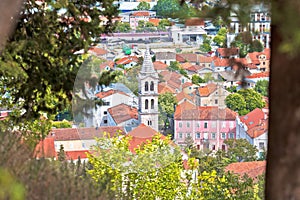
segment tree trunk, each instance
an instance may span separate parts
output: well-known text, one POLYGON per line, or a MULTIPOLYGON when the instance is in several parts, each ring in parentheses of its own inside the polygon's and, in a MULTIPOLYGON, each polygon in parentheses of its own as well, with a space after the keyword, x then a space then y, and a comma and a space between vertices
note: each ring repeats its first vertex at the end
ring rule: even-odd
POLYGON ((295 32, 299 30, 300 25, 299 14, 297 17, 295 13, 300 13, 299 4, 296 0, 282 1, 284 0, 274 0, 272 13, 271 46, 271 52, 270 101, 270 112, 269 141, 267 161, 266 192, 266 199, 271 200, 295 200, 300 199, 300 123, 300 52, 297 46, 295 32), (287 41, 286 33, 293 35, 290 45, 295 45, 290 52, 284 53, 279 50, 282 44, 287 41), (282 7, 275 8, 274 3, 282 7), (290 55, 295 53, 295 57, 290 55), (283 23, 290 23, 289 25, 283 23))

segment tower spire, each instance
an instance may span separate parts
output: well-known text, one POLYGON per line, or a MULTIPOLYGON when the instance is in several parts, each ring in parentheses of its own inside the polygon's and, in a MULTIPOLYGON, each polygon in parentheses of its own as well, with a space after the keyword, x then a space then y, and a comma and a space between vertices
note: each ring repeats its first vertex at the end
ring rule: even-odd
POLYGON ((150 52, 149 46, 147 44, 146 49, 144 56, 144 59, 140 73, 143 75, 154 74, 152 75, 156 74, 156 72, 154 68, 154 65, 153 65, 151 57, 150 52))

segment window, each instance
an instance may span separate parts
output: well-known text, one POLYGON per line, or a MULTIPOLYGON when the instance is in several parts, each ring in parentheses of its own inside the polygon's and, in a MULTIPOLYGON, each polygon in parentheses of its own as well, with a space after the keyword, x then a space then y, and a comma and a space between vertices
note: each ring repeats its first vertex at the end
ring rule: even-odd
POLYGON ((228 138, 230 139, 234 139, 234 133, 229 133, 228 138))
POLYGON ((221 139, 226 139, 226 133, 221 133, 221 139))
POLYGON ((226 145, 223 144, 222 146, 222 150, 225 151, 226 149, 226 145))
POLYGON ((107 124, 108 122, 108 120, 104 120, 104 124, 107 124))
POLYGON ((216 98, 215 100, 215 104, 218 104, 218 100, 216 98))
POLYGON ((207 128, 208 127, 208 123, 206 122, 204 122, 204 128, 207 128))
POLYGON ((200 123, 198 122, 197 121, 196 125, 199 129, 200 126, 200 123))
POLYGON ((201 132, 197 132, 196 135, 196 139, 200 139, 201 134, 199 133, 201 132))
POLYGON ((179 133, 179 138, 182 138, 183 137, 182 133, 179 133))
POLYGON ((190 127, 190 123, 188 121, 187 123, 187 127, 190 127))
POLYGON ((211 122, 211 126, 212 128, 216 128, 216 121, 212 121, 214 122, 211 122))
POLYGON ((190 137, 190 133, 188 133, 187 132, 186 137, 190 137))
POLYGON ((145 102, 145 109, 148 109, 148 99, 146 99, 145 102))
POLYGON ((152 80, 150 86, 150 91, 154 91, 154 82, 152 80))
POLYGON ((214 150, 215 150, 215 145, 213 144, 211 149, 214 150))
POLYGON ((224 120, 222 123, 222 128, 226 128, 226 122, 224 120))
POLYGON ((259 142, 259 149, 264 149, 264 142, 259 142))
POLYGON ((230 123, 230 128, 234 128, 234 122, 232 120, 230 123))
POLYGON ((216 133, 211 133, 211 139, 216 139, 216 133))
POLYGON ((203 138, 207 140, 208 138, 208 133, 204 133, 203 136, 203 138))
POLYGON ((148 120, 148 126, 151 126, 152 125, 152 121, 150 120, 148 120))
POLYGON ((179 126, 181 129, 182 125, 182 122, 179 122, 179 126))
POLYGON ((104 107, 105 106, 109 106, 110 104, 110 102, 103 102, 104 107))
POLYGON ((82 148, 85 148, 86 147, 85 143, 82 143, 82 148))
POLYGON ((154 109, 154 99, 151 99, 151 109, 154 109))
POLYGON ((145 83, 145 91, 148 91, 148 86, 149 88, 147 80, 145 83))
POLYGON ((107 115, 107 111, 104 111, 103 114, 106 115, 107 115))

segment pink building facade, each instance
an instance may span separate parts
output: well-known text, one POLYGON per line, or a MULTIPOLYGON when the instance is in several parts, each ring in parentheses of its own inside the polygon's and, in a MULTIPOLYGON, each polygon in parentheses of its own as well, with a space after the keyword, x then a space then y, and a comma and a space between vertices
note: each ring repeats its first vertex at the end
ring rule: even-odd
POLYGON ((226 150, 226 145, 224 144, 224 140, 229 139, 236 139, 236 113, 227 108, 221 109, 217 107, 197 107, 190 109, 183 108, 179 105, 176 109, 174 117, 174 130, 175 128, 174 137, 175 143, 179 145, 184 145, 186 138, 191 137, 193 140, 196 147, 201 150, 207 149, 212 150, 220 150, 218 149, 226 150))

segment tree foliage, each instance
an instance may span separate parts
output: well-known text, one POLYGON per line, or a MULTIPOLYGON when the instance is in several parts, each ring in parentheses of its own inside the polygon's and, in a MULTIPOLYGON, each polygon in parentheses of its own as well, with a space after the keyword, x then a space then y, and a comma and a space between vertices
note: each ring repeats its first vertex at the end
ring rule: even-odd
POLYGON ((48 0, 38 3, 34 0, 26 0, 21 11, 15 32, 9 39, 4 49, 0 58, 0 74, 3 78, 2 81, 11 95, 14 103, 22 101, 20 107, 26 110, 24 117, 31 118, 29 117, 37 118, 40 112, 56 113, 57 111, 62 109, 71 98, 71 93, 76 75, 82 60, 80 56, 73 53, 82 49, 86 50, 97 39, 100 34, 111 29, 111 18, 117 14, 117 8, 113 6, 111 0, 100 3, 96 0, 80 1, 56 1, 48 0), (100 20, 99 16, 106 16, 109 20, 106 26, 100 26, 100 20), (65 11, 61 14, 59 13, 61 9, 65 11), (104 9, 98 9, 99 5, 104 9))
POLYGON ((218 31, 217 35, 213 38, 213 42, 215 42, 218 46, 222 47, 226 47, 226 42, 227 34, 228 30, 224 27, 223 27, 218 31))
POLYGON ((179 17, 183 18, 183 16, 191 15, 188 5, 184 2, 181 6, 180 3, 178 0, 158 0, 157 2, 156 9, 157 15, 161 17, 167 18, 172 17, 170 18, 175 18, 179 17))
POLYGON ((263 99, 262 98, 261 94, 252 89, 242 89, 235 93, 231 94, 226 97, 225 102, 226 106, 232 110, 233 110, 239 113, 239 115, 245 115, 250 112, 256 108, 263 108, 265 105, 265 103, 263 99))
POLYGON ((268 96, 269 85, 269 81, 267 80, 259 80, 258 82, 257 80, 256 86, 255 84, 254 90, 258 92, 262 95, 264 96, 268 96))
POLYGON ((119 32, 124 33, 130 32, 131 30, 130 24, 127 22, 121 22, 116 24, 115 32, 119 32))
POLYGON ((204 35, 203 43, 200 45, 200 49, 201 51, 206 53, 211 51, 212 50, 211 45, 211 38, 208 36, 204 35))
POLYGON ((177 106, 177 101, 175 96, 171 93, 169 92, 165 92, 167 93, 159 94, 158 101, 159 106, 161 109, 160 111, 168 115, 169 116, 173 115, 175 110, 174 111, 176 104, 177 106))
POLYGON ((228 139, 223 142, 227 145, 227 151, 223 151, 224 155, 222 156, 225 157, 229 159, 230 163, 237 162, 245 162, 258 160, 256 154, 258 151, 256 147, 252 145, 245 139, 228 139))
POLYGON ((166 26, 171 26, 171 22, 167 19, 162 19, 159 21, 158 28, 157 26, 158 30, 166 30, 166 26))
POLYGON ((205 80, 200 77, 199 75, 195 74, 193 75, 192 76, 192 83, 195 84, 205 83, 205 80))
POLYGON ((136 9, 139 10, 150 10, 150 4, 147 2, 143 1, 139 3, 136 9))

